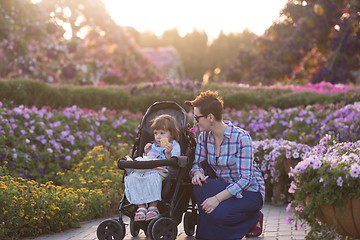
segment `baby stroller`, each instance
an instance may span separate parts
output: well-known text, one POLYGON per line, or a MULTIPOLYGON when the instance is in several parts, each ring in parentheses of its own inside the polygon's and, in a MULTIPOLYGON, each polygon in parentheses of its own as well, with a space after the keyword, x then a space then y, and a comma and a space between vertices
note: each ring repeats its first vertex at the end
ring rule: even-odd
POLYGON ((126 175, 126 169, 150 169, 162 166, 169 166, 169 173, 162 183, 162 200, 158 202, 158 208, 161 216, 150 221, 134 221, 135 213, 137 209, 136 205, 129 203, 124 192, 119 209, 119 219, 109 219, 102 222, 98 227, 97 232, 97 236, 99 240, 122 240, 125 236, 125 224, 121 216, 125 215, 130 218, 130 232, 133 237, 137 236, 142 229, 148 237, 155 240, 160 239, 176 239, 178 231, 177 228, 183 218, 184 229, 186 234, 191 237, 194 234, 197 217, 197 209, 192 190, 192 186, 189 174, 194 159, 196 143, 193 134, 189 132, 189 125, 187 122, 187 115, 184 109, 175 102, 166 101, 164 102, 156 102, 148 108, 140 123, 138 132, 132 152, 132 160, 143 155, 144 147, 147 143, 153 141, 153 135, 151 129, 152 120, 159 115, 164 114, 168 114, 176 118, 180 132, 180 138, 181 156, 177 157, 173 157, 169 160, 141 161, 128 161, 122 158, 118 162, 118 168, 125 170, 122 180, 123 182, 126 175))

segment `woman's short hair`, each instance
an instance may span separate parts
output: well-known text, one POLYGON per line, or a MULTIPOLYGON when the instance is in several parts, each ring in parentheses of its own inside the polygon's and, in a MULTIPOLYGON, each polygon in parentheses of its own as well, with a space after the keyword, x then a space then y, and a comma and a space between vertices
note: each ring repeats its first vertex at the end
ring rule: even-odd
POLYGON ((177 120, 172 116, 167 114, 163 114, 158 116, 152 120, 153 122, 151 126, 151 129, 152 131, 157 130, 163 130, 170 131, 170 134, 173 139, 179 142, 180 136, 180 132, 177 124, 177 120))
POLYGON ((199 109, 201 114, 205 116, 211 113, 215 116, 215 120, 220 121, 222 120, 223 109, 223 105, 224 103, 221 97, 219 96, 217 91, 214 92, 209 90, 207 91, 199 93, 201 94, 195 98, 195 100, 190 101, 190 104, 194 107, 200 108, 199 109))

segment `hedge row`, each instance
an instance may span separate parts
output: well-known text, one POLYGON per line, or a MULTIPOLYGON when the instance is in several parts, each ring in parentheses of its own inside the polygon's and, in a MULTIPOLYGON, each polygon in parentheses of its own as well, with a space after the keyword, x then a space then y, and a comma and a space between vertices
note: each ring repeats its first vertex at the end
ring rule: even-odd
POLYGON ((237 86, 209 85, 204 86, 199 83, 193 82, 167 82, 159 84, 144 84, 135 86, 117 87, 100 87, 87 86, 79 87, 62 85, 58 86, 50 85, 41 82, 26 80, 13 80, 9 81, 0 81, 0 99, 6 99, 12 101, 17 105, 35 106, 39 107, 46 106, 53 108, 63 108, 75 105, 81 108, 86 108, 98 110, 104 107, 108 109, 121 110, 127 110, 145 112, 148 107, 153 103, 157 101, 175 101, 185 108, 184 101, 194 99, 201 91, 208 90, 217 90, 223 98, 225 103, 225 107, 233 108, 238 110, 245 109, 255 105, 264 109, 269 109, 273 107, 283 109, 304 105, 321 104, 327 104, 343 102, 346 104, 350 104, 360 100, 360 92, 357 90, 350 90, 346 92, 334 93, 320 93, 308 91, 302 92, 296 92, 289 89, 271 89, 259 88, 255 89, 243 88, 237 86))

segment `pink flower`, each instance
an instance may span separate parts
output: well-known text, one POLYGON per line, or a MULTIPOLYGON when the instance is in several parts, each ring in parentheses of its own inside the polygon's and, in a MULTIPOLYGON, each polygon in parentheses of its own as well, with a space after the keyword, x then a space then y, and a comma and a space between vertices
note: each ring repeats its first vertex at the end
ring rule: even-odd
POLYGON ((304 230, 303 226, 302 225, 298 223, 296 226, 296 230, 304 230))
POLYGON ((191 127, 190 132, 194 134, 197 130, 197 128, 192 128, 191 127))
POLYGON ((295 193, 295 191, 297 188, 293 180, 291 183, 291 185, 288 191, 290 193, 295 193))
POLYGON ((285 220, 287 224, 291 224, 291 217, 289 216, 287 216, 285 220))

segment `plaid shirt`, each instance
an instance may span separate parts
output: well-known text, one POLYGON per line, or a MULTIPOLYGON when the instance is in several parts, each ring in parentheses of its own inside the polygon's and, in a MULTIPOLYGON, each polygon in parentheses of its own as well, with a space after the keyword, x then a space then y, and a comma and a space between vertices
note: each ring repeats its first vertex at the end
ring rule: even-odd
MULTIPOLYGON (((219 180, 229 183, 226 189, 237 198, 242 198, 241 192, 245 191, 260 192, 263 198, 263 202, 265 199, 265 184, 261 173, 255 161, 254 162, 252 140, 247 131, 235 126, 230 122, 226 122, 227 127, 224 133, 224 138, 220 148, 220 154, 217 160, 216 157, 216 150, 213 135, 209 132, 207 144, 208 154, 208 163, 214 170, 219 180)), ((203 174, 204 172, 200 165, 200 162, 205 161, 206 152, 205 151, 204 142, 205 132, 201 132, 199 136, 196 148, 194 164, 190 174, 192 175, 195 171, 200 170, 203 174)))

